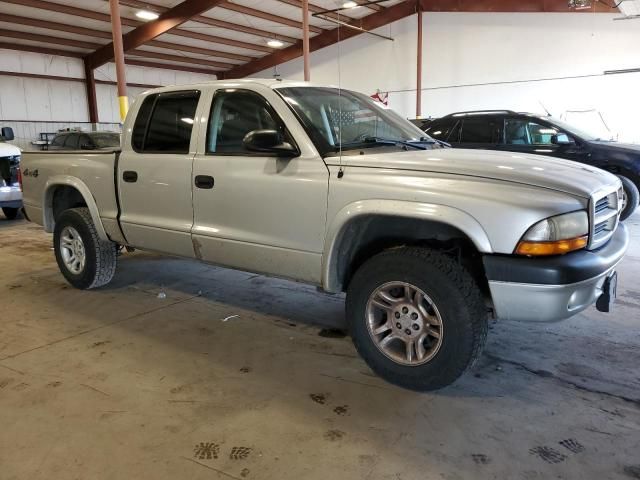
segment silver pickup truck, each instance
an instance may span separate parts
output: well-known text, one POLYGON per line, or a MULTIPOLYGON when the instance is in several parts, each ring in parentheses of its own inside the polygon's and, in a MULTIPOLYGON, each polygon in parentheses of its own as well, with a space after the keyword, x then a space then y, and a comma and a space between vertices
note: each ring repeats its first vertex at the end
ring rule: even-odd
POLYGON ((223 81, 150 90, 138 97, 124 124, 121 149, 108 152, 41 152, 23 154, 24 203, 26 216, 54 234, 55 255, 62 274, 73 286, 83 289, 104 286, 114 277, 118 248, 124 246, 176 255, 227 267, 293 279, 317 285, 328 292, 346 292, 346 315, 354 345, 371 368, 388 381, 415 390, 437 389, 453 382, 478 358, 486 339, 488 316, 529 321, 551 321, 567 318, 595 303, 600 311, 608 311, 615 295, 616 269, 628 245, 627 231, 619 221, 622 193, 619 179, 605 171, 562 160, 508 153, 444 148, 407 121, 362 94, 335 88, 272 80, 223 81))

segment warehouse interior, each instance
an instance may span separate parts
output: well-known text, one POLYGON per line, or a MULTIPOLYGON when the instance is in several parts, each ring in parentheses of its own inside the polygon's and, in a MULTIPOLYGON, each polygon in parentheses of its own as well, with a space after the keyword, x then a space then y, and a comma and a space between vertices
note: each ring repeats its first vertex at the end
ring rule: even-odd
MULTIPOLYGON (((0 0, 0 479, 200 478, 264 479, 640 479, 640 0, 0 0), (351 303, 365 255, 391 255, 407 248, 412 257, 388 263, 388 271, 418 269, 428 258, 448 258, 478 285, 487 345, 462 374, 442 388, 421 388, 381 374, 384 369, 372 366, 357 336, 351 303), (584 208, 584 242, 540 260, 565 264, 582 252, 602 268, 596 297, 555 321, 541 321, 555 298, 548 284, 519 278, 514 283, 536 285, 536 305, 511 289, 505 299, 513 319, 501 314, 489 267, 482 257, 535 261, 535 250, 519 250, 529 239, 517 222, 547 220, 584 208), (286 130, 273 163, 255 164, 263 148, 239 158, 210 151, 213 128, 206 125, 224 94, 272 89, 267 111, 280 115, 286 130), (57 207, 52 185, 78 188, 81 198, 65 196, 69 208, 86 210, 95 242, 108 242, 118 271, 98 288, 78 287, 64 271, 63 212, 57 207), (181 120, 194 130, 186 152, 145 152, 136 143, 136 115, 142 116, 148 99, 198 90, 194 112, 181 120), (309 89, 358 93, 361 106, 350 117, 341 110, 336 155, 323 153, 304 114, 311 107, 292 94, 309 89), (402 131, 422 131, 424 138, 389 140, 361 135, 364 144, 351 156, 343 154, 343 127, 363 128, 369 107, 402 131), (152 234, 148 224, 133 235, 127 211, 134 202, 159 218, 189 207, 186 237, 179 222, 152 234), (464 122, 489 115, 501 122, 492 139, 467 143, 464 122), (595 197, 607 189, 609 237, 595 248, 599 203, 595 197), (351 237, 334 226, 366 211, 382 216, 351 237), (146 190, 127 198, 129 160, 157 162, 130 180, 146 190), (509 122, 525 118, 538 128, 527 140, 509 140, 509 122), (199 187, 197 167, 216 157, 226 171, 199 187), (230 229, 208 244, 202 237, 216 234, 216 219, 196 230, 198 217, 223 217, 230 229), (112 134, 118 146, 85 146, 82 135, 112 134), (437 222, 451 222, 433 241, 415 241, 437 222), (251 175, 280 175, 292 181, 266 187, 251 175), (409 201, 432 223, 402 223, 411 213, 409 201), (346 273, 331 264, 349 258, 355 265, 346 273), (470 231, 486 236, 492 249, 483 250, 470 231), (515 250, 495 247, 515 235, 519 241, 515 250), (109 154, 111 170, 95 168, 109 154), (612 244, 625 244, 613 263, 612 244), (436 257, 410 252, 437 249, 436 257), (402 225, 410 225, 411 235, 401 237, 402 225)), ((440 320, 434 357, 455 328, 447 323, 447 306, 423 316, 440 320)), ((70 255, 85 255, 85 244, 74 242, 70 255)), ((365 302, 369 326, 376 292, 365 302)))

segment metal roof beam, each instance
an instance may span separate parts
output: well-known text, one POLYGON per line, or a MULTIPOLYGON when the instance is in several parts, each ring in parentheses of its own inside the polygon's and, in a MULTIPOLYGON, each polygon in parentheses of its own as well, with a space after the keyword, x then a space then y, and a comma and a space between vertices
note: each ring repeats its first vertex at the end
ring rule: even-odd
MULTIPOLYGON (((224 0, 184 0, 183 2, 161 14, 158 19, 144 24, 127 33, 122 36, 123 48, 125 52, 132 50, 161 35, 168 32, 187 21, 194 16, 202 13, 220 4, 224 0)), ((113 42, 98 49, 86 58, 88 65, 92 68, 98 67, 110 61, 114 58, 113 42)))

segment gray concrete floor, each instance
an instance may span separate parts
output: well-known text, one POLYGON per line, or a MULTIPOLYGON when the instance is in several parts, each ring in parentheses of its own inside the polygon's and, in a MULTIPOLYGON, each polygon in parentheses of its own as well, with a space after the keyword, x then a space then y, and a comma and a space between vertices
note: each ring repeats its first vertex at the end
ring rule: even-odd
POLYGON ((50 236, 33 224, 0 220, 0 479, 261 479, 459 479, 640 478, 640 214, 630 221, 634 244, 620 269, 619 301, 614 314, 603 315, 592 309, 565 322, 545 325, 500 321, 492 323, 488 345, 479 365, 454 386, 435 393, 419 394, 392 387, 374 376, 356 354, 349 339, 319 336, 322 327, 343 325, 343 297, 323 295, 304 285, 201 265, 195 262, 139 253, 122 256, 114 282, 109 287, 84 293, 68 287, 55 266, 50 236))

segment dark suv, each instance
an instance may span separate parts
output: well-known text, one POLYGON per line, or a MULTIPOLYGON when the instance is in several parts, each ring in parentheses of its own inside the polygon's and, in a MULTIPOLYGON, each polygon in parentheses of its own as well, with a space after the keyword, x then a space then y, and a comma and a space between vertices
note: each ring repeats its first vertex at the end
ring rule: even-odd
POLYGON ((418 125, 433 138, 449 143, 455 148, 465 148, 497 150, 553 156, 580 162, 607 170, 619 176, 623 184, 626 203, 621 215, 621 219, 626 219, 633 213, 640 200, 640 145, 623 144, 594 137, 550 116, 544 116, 502 110, 498 111, 477 111, 453 113, 441 118, 430 120, 424 120, 418 125))

